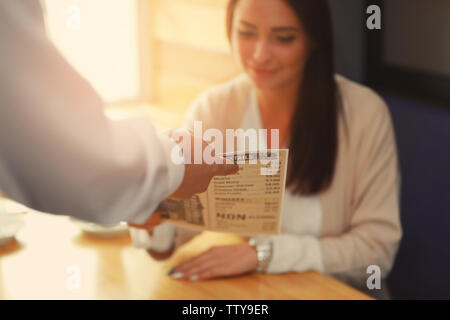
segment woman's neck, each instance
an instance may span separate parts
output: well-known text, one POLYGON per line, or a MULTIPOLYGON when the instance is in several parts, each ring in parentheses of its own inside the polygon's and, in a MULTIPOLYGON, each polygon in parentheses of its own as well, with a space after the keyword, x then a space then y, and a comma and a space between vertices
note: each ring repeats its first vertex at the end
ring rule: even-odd
MULTIPOLYGON (((297 106, 299 90, 299 85, 292 85, 292 86, 271 90, 258 90, 258 100, 260 113, 263 127, 267 129, 279 129, 279 143, 280 147, 286 147, 290 138, 291 120, 297 106)), ((271 145, 270 133, 268 136, 267 145, 271 145)))
POLYGON ((257 92, 258 100, 261 113, 271 117, 273 119, 282 119, 286 117, 290 117, 292 115, 296 108, 298 100, 299 89, 299 85, 293 84, 294 85, 287 86, 280 88, 275 89, 259 90, 257 92))

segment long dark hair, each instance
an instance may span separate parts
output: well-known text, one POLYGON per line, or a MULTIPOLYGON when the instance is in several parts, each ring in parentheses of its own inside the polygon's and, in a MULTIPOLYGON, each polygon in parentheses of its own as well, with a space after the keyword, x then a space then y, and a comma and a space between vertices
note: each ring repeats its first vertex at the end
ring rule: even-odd
MULTIPOLYGON (((298 103, 291 124, 291 132, 289 164, 289 169, 287 179, 287 184, 296 193, 306 195, 318 193, 327 189, 331 184, 333 178, 338 150, 338 115, 341 107, 339 102, 337 89, 334 74, 334 51, 331 12, 327 0, 284 0, 296 13, 308 37, 311 47, 310 53, 304 68, 303 75, 299 92, 298 103)), ((227 27, 228 37, 231 43, 234 12, 239 0, 229 0, 227 12, 227 27)))

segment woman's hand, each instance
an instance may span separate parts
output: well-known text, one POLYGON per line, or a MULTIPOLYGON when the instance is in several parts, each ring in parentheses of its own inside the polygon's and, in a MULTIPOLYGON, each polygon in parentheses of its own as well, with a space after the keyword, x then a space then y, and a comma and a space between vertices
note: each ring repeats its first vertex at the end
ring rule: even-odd
POLYGON ((235 276, 251 272, 257 267, 258 263, 257 254, 256 250, 247 243, 241 243, 239 244, 215 247, 214 247, 199 255, 189 260, 184 262, 173 269, 168 273, 175 279, 204 280, 222 277, 228 277, 235 276))

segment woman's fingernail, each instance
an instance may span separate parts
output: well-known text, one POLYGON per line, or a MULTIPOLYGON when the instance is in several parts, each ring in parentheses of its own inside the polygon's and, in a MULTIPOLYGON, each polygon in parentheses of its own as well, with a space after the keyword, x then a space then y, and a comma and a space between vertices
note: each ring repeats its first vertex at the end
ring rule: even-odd
POLYGON ((168 273, 168 275, 172 275, 174 273, 175 267, 174 267, 170 269, 168 273))
POLYGON ((170 276, 174 279, 178 279, 182 277, 183 277, 183 273, 181 272, 177 272, 175 273, 174 273, 170 276))
POLYGON ((198 275, 193 275, 189 277, 189 280, 193 281, 197 281, 199 279, 198 275))

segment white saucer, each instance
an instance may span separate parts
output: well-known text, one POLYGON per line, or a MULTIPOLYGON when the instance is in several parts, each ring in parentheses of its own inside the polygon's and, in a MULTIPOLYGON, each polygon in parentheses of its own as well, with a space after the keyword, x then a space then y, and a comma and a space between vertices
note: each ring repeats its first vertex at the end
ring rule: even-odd
POLYGON ((24 226, 24 216, 29 209, 24 206, 11 200, 5 199, 0 199, 0 245, 6 244, 13 240, 18 231, 24 226))
POLYGON ((81 230, 89 234, 99 237, 113 237, 120 236, 124 235, 128 233, 128 225, 124 222, 111 226, 105 226, 81 220, 71 217, 70 220, 79 226, 81 230))

